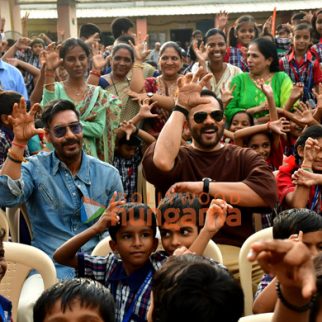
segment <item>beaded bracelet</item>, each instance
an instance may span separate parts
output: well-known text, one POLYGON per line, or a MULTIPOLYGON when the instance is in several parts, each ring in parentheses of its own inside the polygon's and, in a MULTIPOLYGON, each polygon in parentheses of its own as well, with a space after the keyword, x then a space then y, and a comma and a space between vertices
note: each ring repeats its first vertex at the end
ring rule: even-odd
POLYGON ((313 296, 310 302, 302 306, 297 306, 290 303, 289 303, 283 295, 281 291, 280 283, 278 282, 276 282, 276 289, 277 295, 283 305, 292 311, 296 312, 301 313, 305 312, 312 308, 313 305, 316 299, 316 295, 313 296))

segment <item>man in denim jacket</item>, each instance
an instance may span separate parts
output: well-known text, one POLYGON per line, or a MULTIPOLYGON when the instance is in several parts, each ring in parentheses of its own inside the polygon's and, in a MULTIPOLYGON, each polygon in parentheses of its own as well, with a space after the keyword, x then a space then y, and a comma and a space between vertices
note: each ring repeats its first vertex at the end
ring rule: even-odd
MULTIPOLYGON (((27 114, 24 100, 22 99, 19 105, 15 104, 10 121, 13 128, 14 138, 0 173, 0 207, 10 207, 25 203, 30 219, 33 234, 32 245, 42 250, 51 257, 53 253, 59 246, 72 237, 87 228, 93 223, 93 219, 104 211, 115 191, 122 193, 123 189, 118 171, 110 165, 88 155, 82 151, 83 134, 78 112, 72 102, 62 100, 50 103, 41 116, 46 130, 34 128, 34 116, 39 106, 34 105, 27 114), (29 138, 44 131, 47 139, 56 149, 50 153, 41 153, 29 158, 27 162, 24 162, 23 152, 29 138)), ((28 300, 40 295, 36 289, 41 289, 41 276, 37 274, 29 277, 24 284, 23 292, 29 288, 28 300)), ((58 279, 73 278, 74 272, 69 268, 56 264, 58 279)), ((93 239, 83 246, 82 252, 91 252, 99 239, 93 239)), ((19 321, 32 321, 26 318, 29 314, 21 307, 21 320, 18 315, 19 321)), ((33 299, 27 306, 33 306, 33 299)))

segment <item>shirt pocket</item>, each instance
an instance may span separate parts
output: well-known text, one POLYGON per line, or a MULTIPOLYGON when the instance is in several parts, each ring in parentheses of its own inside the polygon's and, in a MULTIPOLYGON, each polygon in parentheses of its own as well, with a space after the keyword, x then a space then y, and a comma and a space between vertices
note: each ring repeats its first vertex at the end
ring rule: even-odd
POLYGON ((56 209, 59 208, 59 204, 52 194, 44 184, 40 183, 38 187, 40 193, 42 197, 49 207, 50 206, 51 206, 56 209))

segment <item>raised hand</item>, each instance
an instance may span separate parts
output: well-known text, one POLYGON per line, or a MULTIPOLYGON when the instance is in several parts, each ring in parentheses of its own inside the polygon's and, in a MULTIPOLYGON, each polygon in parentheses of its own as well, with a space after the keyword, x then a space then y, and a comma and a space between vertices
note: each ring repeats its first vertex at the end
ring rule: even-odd
POLYGON ((255 82, 256 87, 262 91, 265 95, 267 98, 272 97, 274 96, 273 91, 271 85, 269 83, 267 84, 266 85, 264 79, 257 79, 255 82))
POLYGON ((302 102, 299 102, 299 105, 295 108, 297 108, 297 115, 298 115, 297 119, 301 122, 307 125, 311 125, 318 122, 314 119, 313 115, 313 111, 309 106, 302 102))
POLYGON ((48 45, 47 50, 43 50, 40 55, 40 58, 42 62, 45 62, 46 66, 46 71, 54 71, 58 66, 62 64, 63 61, 64 60, 59 57, 59 46, 56 46, 56 43, 52 43, 48 45))
POLYGON ((111 226, 117 225, 119 223, 120 219, 119 214, 118 216, 119 211, 119 207, 124 204, 125 204, 125 200, 120 200, 116 201, 117 193, 115 191, 108 206, 103 214, 96 223, 92 226, 96 231, 97 233, 101 233, 105 230, 111 226))
POLYGON ((228 12, 225 11, 221 11, 217 14, 216 15, 215 22, 216 28, 221 29, 219 30, 224 30, 227 24, 228 20, 228 12))
POLYGON ((130 121, 124 121, 120 124, 120 128, 126 135, 126 140, 130 140, 130 136, 136 131, 136 126, 130 121))
POLYGON ((221 199, 213 199, 207 211, 206 216, 204 228, 205 229, 212 235, 216 234, 224 225, 225 224, 227 212, 228 208, 232 208, 232 206, 228 204, 227 203, 227 202, 221 199))
POLYGON ((212 74, 207 74, 201 78, 201 76, 204 72, 203 68, 199 68, 195 76, 189 73, 182 77, 178 81, 178 94, 176 104, 184 107, 189 110, 192 108, 202 104, 207 104, 211 102, 209 98, 199 96, 202 89, 212 77, 212 74))
POLYGON ((283 117, 275 121, 270 122, 269 125, 270 130, 271 130, 275 133, 280 135, 284 135, 288 132, 290 131, 290 122, 285 118, 283 117))
POLYGON ((203 42, 201 42, 200 47, 199 49, 198 46, 198 42, 195 38, 192 43, 192 46, 195 54, 196 54, 199 64, 204 64, 207 59, 207 53, 203 42))
POLYGON ((157 114, 153 114, 151 111, 152 107, 157 104, 157 101, 154 102, 150 104, 150 100, 149 98, 145 98, 145 99, 139 101, 140 109, 138 113, 141 119, 150 118, 155 118, 160 116, 157 114))
POLYGON ((304 150, 304 154, 302 166, 304 167, 311 168, 314 161, 316 159, 319 152, 321 148, 320 149, 319 143, 317 140, 309 137, 306 141, 305 143, 304 150))
POLYGON ((130 44, 134 50, 135 54, 135 57, 136 61, 140 62, 144 62, 150 53, 152 51, 148 49, 147 43, 148 39, 148 35, 146 35, 142 41, 138 38, 140 37, 136 37, 136 42, 135 46, 130 40, 130 44))
POLYGON ((290 96, 293 100, 296 100, 300 99, 303 95, 304 88, 304 84, 301 82, 297 82, 299 83, 295 83, 292 88, 290 96))
POLYGON ((16 42, 14 46, 19 50, 23 50, 30 49, 30 45, 31 41, 29 38, 25 37, 20 37, 22 38, 19 38, 16 42))
POLYGON ((101 42, 100 41, 100 36, 99 32, 97 32, 95 33, 85 40, 86 41, 84 42, 90 46, 93 44, 101 42))
POLYGON ((133 101, 138 101, 143 100, 147 98, 147 94, 145 93, 138 93, 133 91, 129 89, 126 89, 125 92, 131 97, 133 101))
POLYGON ((268 17, 263 26, 263 30, 265 30, 269 32, 270 34, 272 30, 272 16, 271 16, 269 17, 268 17))
POLYGON ((221 94, 221 99, 225 107, 226 106, 230 103, 229 102, 233 99, 233 91, 235 90, 236 86, 236 84, 235 83, 231 89, 230 86, 230 82, 227 87, 223 84, 220 90, 221 94))
POLYGON ((315 272, 311 254, 308 248, 301 242, 294 242, 290 240, 272 240, 268 241, 255 242, 251 247, 248 258, 251 262, 257 260, 259 264, 266 273, 273 274, 283 286, 291 288, 299 288, 304 299, 309 298, 316 292, 315 272))
POLYGON ((94 68, 100 71, 107 65, 108 61, 108 57, 104 58, 102 51, 99 49, 99 45, 98 43, 94 43, 93 45, 92 43, 92 54, 93 54, 92 58, 93 66, 94 68))
POLYGON ((40 104, 35 104, 31 107, 30 112, 27 112, 26 103, 22 96, 19 103, 15 103, 13 107, 13 112, 8 118, 11 125, 13 129, 14 136, 14 140, 19 143, 27 144, 28 140, 35 135, 44 133, 44 129, 36 129, 34 123, 35 115, 40 108, 40 104))
POLYGON ((302 185, 308 187, 310 187, 316 185, 320 185, 322 181, 322 175, 320 174, 313 173, 300 168, 300 169, 294 172, 292 176, 292 183, 298 185, 302 185))

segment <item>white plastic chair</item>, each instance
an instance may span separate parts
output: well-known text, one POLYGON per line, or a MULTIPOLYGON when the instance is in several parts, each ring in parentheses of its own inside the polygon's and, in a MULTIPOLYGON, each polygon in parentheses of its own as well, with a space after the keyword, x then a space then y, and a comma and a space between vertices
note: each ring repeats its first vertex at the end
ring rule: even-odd
POLYGON ((239 257, 239 264, 240 280, 244 295, 245 305, 244 312, 245 316, 252 314, 253 296, 252 279, 252 267, 253 263, 249 262, 247 258, 251 245, 255 242, 261 240, 267 240, 273 238, 272 231, 272 226, 261 230, 249 236, 243 244, 240 250, 239 257))
POLYGON ((9 232, 9 225, 7 217, 5 212, 0 208, 0 227, 4 229, 5 231, 5 237, 4 235, 3 241, 7 241, 8 240, 9 232))
MULTIPOLYGON (((205 250, 203 255, 210 258, 215 260, 220 263, 223 264, 223 258, 220 250, 218 246, 211 240, 210 240, 205 250)), ((108 237, 107 237, 103 239, 96 245, 91 254, 93 256, 105 256, 112 251, 110 247, 109 242, 111 239, 109 235, 108 237)), ((159 240, 159 245, 158 250, 163 250, 161 242, 159 240)))
POLYGON ((271 322, 273 321, 273 317, 274 313, 263 313, 265 314, 248 315, 250 316, 243 317, 238 320, 238 322, 271 322))
POLYGON ((29 273, 33 269, 37 270, 42 277, 44 282, 44 289, 48 288, 57 282, 56 271, 55 267, 50 257, 42 251, 32 246, 11 242, 4 242, 5 257, 8 265, 6 273, 0 284, 0 294, 11 300, 13 307, 13 320, 16 321, 17 313, 17 308, 20 295, 23 284, 29 273))

